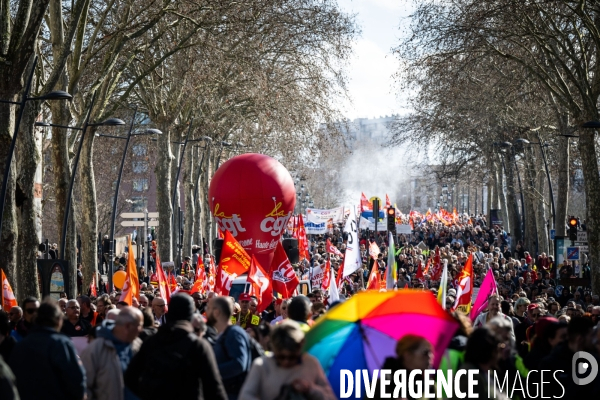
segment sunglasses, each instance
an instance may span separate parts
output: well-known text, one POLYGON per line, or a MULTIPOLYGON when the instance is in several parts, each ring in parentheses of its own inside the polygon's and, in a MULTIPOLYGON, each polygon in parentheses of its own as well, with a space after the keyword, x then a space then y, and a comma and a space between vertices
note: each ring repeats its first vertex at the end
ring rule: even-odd
POLYGON ((282 310, 287 310, 287 307, 281 307, 282 310))
POLYGON ((35 313, 39 310, 36 308, 27 308, 25 309, 26 313, 31 314, 35 313))

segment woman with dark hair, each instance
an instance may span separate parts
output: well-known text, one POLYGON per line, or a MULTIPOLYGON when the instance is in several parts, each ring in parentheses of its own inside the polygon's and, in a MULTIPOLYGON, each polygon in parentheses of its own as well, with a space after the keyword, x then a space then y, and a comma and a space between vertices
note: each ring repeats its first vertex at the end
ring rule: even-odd
POLYGON ((550 354, 553 349, 559 344, 565 341, 567 337, 567 328, 568 324, 565 322, 559 322, 556 318, 550 317, 541 317, 535 325, 535 335, 533 339, 531 350, 524 359, 524 363, 527 368, 531 370, 538 370, 542 359, 550 354))
MULTIPOLYGON (((388 357, 381 368, 383 370, 391 370, 391 375, 386 378, 391 379, 396 371, 401 370, 406 370, 406 376, 410 375, 411 371, 416 370, 421 371, 432 368, 434 357, 434 351, 433 347, 429 341, 421 336, 413 335, 406 335, 398 341, 395 349, 396 357, 388 357)), ((381 399, 381 381, 378 381, 374 399, 381 399)), ((388 386, 390 396, 393 391, 393 386, 388 386)), ((430 392, 436 393, 433 387, 430 392)), ((412 399, 409 395, 408 399, 412 399)))

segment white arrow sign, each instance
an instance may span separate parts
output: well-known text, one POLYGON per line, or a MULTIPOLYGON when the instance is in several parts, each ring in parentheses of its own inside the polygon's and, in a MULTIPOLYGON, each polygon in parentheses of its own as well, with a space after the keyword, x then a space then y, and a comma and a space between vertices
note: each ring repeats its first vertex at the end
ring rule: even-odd
POLYGON ((139 226, 143 226, 145 225, 144 221, 122 221, 121 224, 122 226, 127 227, 139 226))
POLYGON ((120 217, 123 218, 144 218, 145 216, 146 215, 142 212, 136 212, 134 213, 124 213, 120 214, 120 217))
MULTIPOLYGON (((120 226, 129 227, 143 226, 145 225, 144 221, 122 221, 120 226)), ((150 221, 149 220, 148 225, 150 227, 155 226, 153 227, 159 226, 159 221, 150 221)))

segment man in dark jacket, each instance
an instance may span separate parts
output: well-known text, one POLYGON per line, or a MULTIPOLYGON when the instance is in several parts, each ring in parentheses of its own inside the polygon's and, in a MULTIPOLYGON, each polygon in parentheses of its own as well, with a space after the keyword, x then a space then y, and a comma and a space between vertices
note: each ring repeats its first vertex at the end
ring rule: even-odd
POLYGON ((138 352, 133 358, 125 373, 125 385, 129 388, 141 399, 209 399, 226 400, 227 396, 218 369, 214 354, 208 342, 197 337, 194 333, 191 321, 195 308, 192 298, 186 294, 182 293, 172 296, 169 305, 169 311, 166 315, 166 324, 160 327, 156 334, 147 338, 138 352))
POLYGON ((35 321, 36 327, 20 342, 16 345, 11 355, 10 366, 16 378, 19 393, 22 400, 52 399, 61 400, 80 400, 85 396, 86 384, 85 372, 78 359, 74 345, 68 337, 59 333, 63 320, 62 312, 56 303, 45 302, 39 307, 35 321))

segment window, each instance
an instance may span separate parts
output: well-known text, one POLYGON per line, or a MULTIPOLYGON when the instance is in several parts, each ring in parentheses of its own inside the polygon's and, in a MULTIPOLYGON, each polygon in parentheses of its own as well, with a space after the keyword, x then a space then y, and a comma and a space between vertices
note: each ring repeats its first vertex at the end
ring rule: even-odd
POLYGON ((133 172, 136 173, 143 173, 147 172, 148 168, 148 162, 144 161, 133 161, 132 166, 133 164, 133 172))
POLYGON ((131 198, 132 204, 132 212, 143 212, 146 208, 147 210, 147 198, 143 197, 133 197, 131 198))
POLYGON ((147 148, 146 144, 135 144, 132 148, 134 155, 139 156, 145 156, 147 153, 147 148))
POLYGON ((148 179, 134 179, 133 182, 133 190, 139 192, 147 191, 148 189, 148 179))

